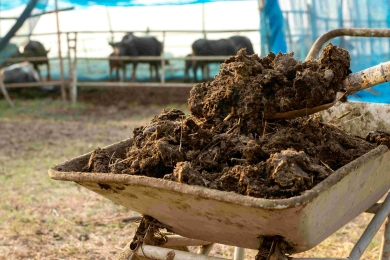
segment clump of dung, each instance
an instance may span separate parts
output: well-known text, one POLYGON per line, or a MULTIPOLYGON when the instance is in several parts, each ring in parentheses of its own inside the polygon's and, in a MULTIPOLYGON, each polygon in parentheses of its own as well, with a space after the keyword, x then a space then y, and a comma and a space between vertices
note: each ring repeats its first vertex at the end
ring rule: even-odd
MULTIPOLYGON (((149 124, 134 129, 133 144, 128 148, 124 159, 115 158, 115 155, 107 155, 101 150, 92 154, 91 161, 95 161, 92 157, 100 153, 99 158, 104 158, 110 172, 117 174, 143 175, 191 185, 195 185, 257 197, 268 198, 286 198, 299 195, 304 191, 312 188, 336 170, 374 148, 377 144, 372 144, 361 138, 348 135, 335 126, 324 123, 318 115, 287 120, 267 120, 267 115, 310 107, 332 102, 336 93, 343 88, 342 82, 350 72, 348 52, 329 43, 324 50, 320 59, 301 62, 294 59, 292 54, 269 54, 261 59, 256 55, 246 55, 245 49, 240 50, 237 55, 226 60, 213 81, 197 84, 191 90, 188 105, 191 115, 185 115, 182 111, 175 109, 165 110, 153 118, 149 124)), ((96 171, 96 167, 89 166, 90 171, 96 171)))
POLYGON ((333 102, 337 92, 343 89, 342 82, 350 72, 350 58, 347 51, 329 43, 325 48, 319 60, 311 60, 304 62, 297 61, 293 57, 293 53, 287 54, 278 53, 277 55, 270 53, 265 57, 260 58, 255 54, 250 56, 246 55, 245 49, 241 49, 236 56, 230 58, 221 64, 221 70, 213 81, 201 83, 194 86, 191 91, 188 103, 191 114, 221 128, 222 131, 231 126, 230 122, 240 118, 240 127, 243 132, 261 134, 261 127, 264 123, 264 119, 276 113, 314 107, 333 102))

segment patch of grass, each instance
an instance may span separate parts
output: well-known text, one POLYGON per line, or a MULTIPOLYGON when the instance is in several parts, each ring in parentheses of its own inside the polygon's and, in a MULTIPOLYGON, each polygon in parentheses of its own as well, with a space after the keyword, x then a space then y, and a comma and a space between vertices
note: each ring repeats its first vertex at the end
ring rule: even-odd
POLYGON ((62 101, 50 99, 34 99, 30 100, 17 100, 13 101, 16 107, 13 108, 9 107, 8 103, 4 100, 0 100, 0 117, 4 120, 12 118, 18 117, 19 120, 26 118, 54 119, 68 120, 78 116, 87 108, 90 107, 88 104, 82 103, 68 103, 64 104, 62 101))
POLYGON ((107 239, 104 244, 111 243, 110 247, 121 246, 120 235, 111 235, 108 239, 106 235, 117 232, 131 234, 127 236, 122 235, 123 244, 128 241, 132 232, 127 224, 121 222, 121 218, 134 214, 128 210, 124 210, 118 205, 85 189, 80 189, 78 185, 70 182, 57 182, 50 179, 46 173, 49 167, 66 160, 70 156, 75 156, 86 152, 87 143, 78 141, 63 143, 61 150, 52 148, 49 152, 49 146, 42 142, 36 142, 29 144, 40 149, 32 151, 27 150, 18 158, 8 161, 7 166, 10 175, 9 179, 2 176, 3 186, 0 205, 1 217, 0 231, 2 236, 0 243, 20 245, 26 240, 30 240, 28 248, 22 248, 22 252, 12 250, 5 252, 5 256, 10 256, 14 259, 24 256, 32 258, 37 251, 45 252, 47 259, 76 257, 80 254, 85 253, 92 248, 99 248, 95 243, 103 238, 107 239), (49 244, 52 239, 62 250, 58 251, 49 244), (31 236, 38 238, 39 243, 34 243, 35 239, 31 240, 31 236), (84 239, 87 234, 87 240, 83 242, 79 239, 84 239), (79 248, 82 242, 83 247, 79 248))
POLYGON ((79 121, 86 122, 91 121, 100 124, 108 124, 117 125, 126 122, 137 122, 143 120, 149 120, 155 115, 160 113, 163 109, 170 108, 174 108, 182 110, 186 115, 190 115, 186 104, 170 104, 165 106, 151 105, 147 106, 134 103, 129 104, 125 107, 118 108, 114 106, 104 107, 95 107, 90 104, 81 102, 73 103, 64 103, 61 101, 47 98, 45 99, 15 100, 15 107, 11 108, 5 100, 0 100, 0 119, 5 121, 16 120, 37 120, 35 119, 53 121, 79 121))

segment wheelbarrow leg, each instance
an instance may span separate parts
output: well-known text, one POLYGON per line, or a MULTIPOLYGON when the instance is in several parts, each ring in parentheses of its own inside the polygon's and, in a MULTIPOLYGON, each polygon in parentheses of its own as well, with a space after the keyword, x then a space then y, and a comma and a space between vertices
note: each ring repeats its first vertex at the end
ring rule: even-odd
MULTIPOLYGON (((244 260, 244 248, 236 247, 235 246, 234 255, 234 260, 244 260)), ((199 254, 208 255, 212 248, 213 244, 208 244, 210 245, 201 246, 198 251, 197 253, 199 254)))
POLYGON ((210 252, 214 244, 212 242, 211 244, 200 246, 198 252, 197 250, 197 254, 208 255, 210 252))
POLYGON ((390 260, 390 215, 388 215, 385 226, 384 235, 383 235, 381 252, 379 260, 390 260))
MULTIPOLYGON (((381 207, 374 217, 361 237, 352 250, 348 259, 355 260, 360 259, 362 255, 377 232, 389 214, 390 212, 390 194, 389 192, 386 198, 381 207)), ((385 236, 390 237, 385 231, 385 236)), ((389 233, 389 229, 387 229, 387 233, 389 233)), ((389 255, 388 258, 381 258, 384 259, 389 259, 389 255)), ((387 245, 387 249, 390 247, 387 245)))
POLYGON ((235 246, 234 255, 234 260, 244 260, 244 250, 245 250, 244 248, 236 247, 235 246))
POLYGON ((191 252, 186 252, 172 249, 153 246, 147 245, 143 245, 138 248, 136 252, 135 252, 137 256, 141 256, 147 258, 147 259, 170 260, 183 260, 187 259, 196 260, 227 260, 224 258, 220 258, 202 255, 190 253, 191 252))
POLYGON ((130 249, 130 243, 131 243, 130 241, 120 253, 117 257, 116 260, 137 260, 139 259, 135 254, 134 255, 130 249))

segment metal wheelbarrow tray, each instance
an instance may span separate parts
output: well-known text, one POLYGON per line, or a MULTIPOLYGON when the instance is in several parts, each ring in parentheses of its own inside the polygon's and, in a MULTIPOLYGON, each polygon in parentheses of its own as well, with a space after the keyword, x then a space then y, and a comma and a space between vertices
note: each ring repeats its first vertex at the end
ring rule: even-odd
MULTIPOLYGON (((251 249, 258 249, 260 236, 280 236, 293 247, 293 253, 302 252, 314 247, 347 223, 374 204, 390 189, 390 152, 388 148, 382 145, 342 167, 312 189, 299 196, 286 199, 277 199, 273 200, 249 197, 231 192, 227 192, 160 179, 143 176, 137 176, 117 174, 80 172, 87 163, 91 153, 86 154, 57 165, 49 169, 49 175, 53 180, 72 181, 134 211, 151 216, 163 223, 170 226, 172 231, 185 237, 251 249)), ((131 145, 132 139, 127 139, 104 148, 111 154, 115 151, 116 156, 124 156, 126 148, 131 145)))

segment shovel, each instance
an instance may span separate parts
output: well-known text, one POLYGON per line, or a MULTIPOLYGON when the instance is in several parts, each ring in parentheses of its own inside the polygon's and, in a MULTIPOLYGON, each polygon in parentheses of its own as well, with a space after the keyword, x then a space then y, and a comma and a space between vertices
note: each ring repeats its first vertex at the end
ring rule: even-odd
POLYGON ((345 89, 345 92, 337 92, 335 99, 332 103, 325 104, 311 108, 307 108, 280 113, 275 114, 267 117, 267 119, 289 119, 297 117, 307 116, 324 110, 328 109, 337 103, 342 97, 348 96, 357 92, 388 81, 390 80, 390 62, 385 62, 370 68, 361 71, 350 75, 343 81, 343 89, 345 89))

